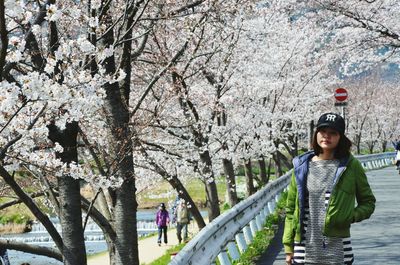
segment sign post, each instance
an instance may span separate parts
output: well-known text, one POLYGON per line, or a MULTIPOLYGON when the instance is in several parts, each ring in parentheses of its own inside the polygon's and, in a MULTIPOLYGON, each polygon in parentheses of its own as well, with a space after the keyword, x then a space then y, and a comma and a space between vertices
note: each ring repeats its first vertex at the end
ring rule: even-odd
POLYGON ((347 90, 344 88, 337 88, 335 91, 334 96, 336 100, 335 105, 336 106, 341 106, 342 108, 341 114, 344 119, 345 119, 345 107, 347 104, 346 100, 348 96, 347 90))

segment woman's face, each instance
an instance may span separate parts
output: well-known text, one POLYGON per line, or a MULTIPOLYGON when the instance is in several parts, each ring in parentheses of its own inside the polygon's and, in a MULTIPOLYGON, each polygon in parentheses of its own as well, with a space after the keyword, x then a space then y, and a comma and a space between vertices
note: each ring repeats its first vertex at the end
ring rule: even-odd
POLYGON ((339 142, 340 138, 340 136, 339 132, 333 129, 326 127, 322 127, 317 133, 317 142, 320 147, 324 150, 330 151, 334 150, 337 146, 339 142))

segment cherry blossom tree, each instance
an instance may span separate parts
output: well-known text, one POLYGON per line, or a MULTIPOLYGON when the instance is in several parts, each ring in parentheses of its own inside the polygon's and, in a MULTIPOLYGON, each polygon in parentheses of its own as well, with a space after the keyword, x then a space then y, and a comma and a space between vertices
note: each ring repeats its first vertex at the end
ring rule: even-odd
MULTIPOLYGON (((164 2, 138 1, 79 1, 38 1, 6 1, 2 8, 2 25, 1 74, 4 93, 1 102, 2 177, 46 227, 56 243, 65 264, 86 264, 83 242, 83 231, 80 207, 65 207, 69 205, 80 205, 103 228, 110 251, 111 264, 138 264, 136 222, 135 180, 141 177, 134 170, 133 150, 138 128, 150 125, 142 113, 145 99, 154 92, 156 85, 181 58, 189 47, 197 34, 204 34, 203 23, 220 24, 224 22, 217 14, 224 10, 236 11, 235 3, 224 6, 223 1, 164 2), (21 166, 25 166, 42 179, 54 204, 55 211, 61 213, 60 217, 63 228, 62 238, 34 201, 15 181, 10 173, 19 170, 21 166), (79 184, 83 180, 92 185, 96 193, 96 203, 103 203, 99 208, 85 198, 79 196, 79 184), (73 256, 71 250, 78 247, 81 254, 73 256), (56 176, 58 182, 51 182, 51 176, 56 176), (177 31, 181 33, 179 38, 174 38, 177 31), (164 39, 161 48, 158 38, 164 39), (78 149, 78 141, 84 145, 78 149)), ((218 201, 212 180, 207 185, 213 201, 218 201)), ((173 85, 178 84, 169 78, 162 83, 173 85)), ((201 165, 203 174, 207 175, 208 165, 201 165)), ((182 64, 190 66, 192 58, 182 64)), ((214 206, 214 216, 218 213, 214 206)))

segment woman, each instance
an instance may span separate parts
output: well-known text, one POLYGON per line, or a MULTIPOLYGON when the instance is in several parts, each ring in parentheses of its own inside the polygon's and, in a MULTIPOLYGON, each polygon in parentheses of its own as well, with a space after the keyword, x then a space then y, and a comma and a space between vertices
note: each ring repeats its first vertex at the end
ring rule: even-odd
POLYGON ((360 162, 350 154, 351 141, 344 135, 345 127, 344 119, 340 115, 333 113, 325 113, 319 118, 313 138, 313 150, 295 158, 293 162, 294 166, 291 182, 289 187, 286 208, 286 216, 283 240, 286 256, 286 264, 352 264, 354 259, 351 246, 350 231, 350 223, 359 222, 370 217, 375 208, 375 198, 371 190, 360 162), (357 206, 354 205, 357 199, 357 206))
POLYGON ((158 229, 158 238, 157 242, 160 247, 161 245, 162 234, 164 234, 164 243, 166 244, 168 243, 167 236, 167 226, 169 223, 169 215, 168 211, 167 211, 164 203, 161 203, 159 209, 156 214, 156 222, 158 229))

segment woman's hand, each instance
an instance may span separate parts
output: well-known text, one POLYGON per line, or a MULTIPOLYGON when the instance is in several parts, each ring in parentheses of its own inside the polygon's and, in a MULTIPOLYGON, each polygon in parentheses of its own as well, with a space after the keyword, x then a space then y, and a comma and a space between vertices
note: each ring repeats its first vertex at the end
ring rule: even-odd
POLYGON ((286 260, 285 258, 286 265, 291 265, 293 260, 293 253, 286 253, 286 260))

